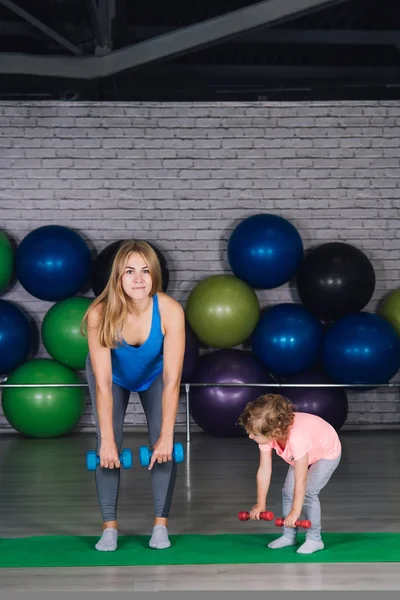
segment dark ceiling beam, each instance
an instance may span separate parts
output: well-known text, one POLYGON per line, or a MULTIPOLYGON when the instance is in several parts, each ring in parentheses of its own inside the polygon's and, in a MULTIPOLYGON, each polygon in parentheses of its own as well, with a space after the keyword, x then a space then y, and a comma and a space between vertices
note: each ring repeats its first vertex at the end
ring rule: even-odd
POLYGON ((137 67, 157 61, 172 58, 234 37, 267 24, 272 24, 297 15, 302 14, 331 5, 342 3, 347 0, 263 0, 263 1, 195 24, 190 26, 177 29, 172 32, 152 38, 120 50, 105 58, 105 67, 109 74, 126 69, 137 67))
MULTIPOLYGON (((238 36, 235 40, 241 43, 264 43, 338 45, 395 45, 400 44, 400 31, 394 30, 362 30, 340 29, 285 29, 265 28, 251 33, 238 36)), ((0 35, 18 36, 41 40, 43 39, 43 33, 34 29, 29 23, 10 21, 0 21, 0 35)), ((131 42, 135 40, 139 41, 174 31, 174 28, 157 26, 127 26, 125 34, 125 40, 128 44, 128 35, 131 42)), ((81 30, 83 39, 87 39, 88 31, 86 27, 81 30)), ((95 0, 87 0, 91 3, 95 0)))
POLYGON ((11 0, 0 0, 0 4, 7 8, 13 12, 38 29, 47 36, 51 38, 75 55, 79 56, 83 54, 82 50, 42 22, 19 6, 11 0))
POLYGON ((96 45, 95 54, 99 56, 110 53, 113 45, 112 34, 112 22, 115 16, 115 0, 87 0, 87 4, 90 17, 96 40, 96 45))
MULTIPOLYGON (((265 27, 252 32, 235 37, 235 42, 246 43, 278 43, 287 44, 350 45, 397 45, 400 41, 400 31, 394 30, 362 30, 340 29, 282 29, 265 27)), ((139 41, 174 31, 172 27, 150 26, 131 26, 129 29, 132 39, 139 41)))
POLYGON ((121 71, 138 67, 159 60, 169 58, 220 42, 259 27, 274 23, 318 9, 345 2, 349 0, 263 0, 262 2, 212 18, 188 27, 183 27, 167 34, 135 44, 101 57, 83 57, 79 60, 66 57, 33 56, 15 53, 3 53, 0 65, 0 72, 25 74, 30 73, 42 76, 58 76, 88 79, 109 76, 121 71))
MULTIPOLYGON (((266 28, 237 37, 236 41, 242 43, 271 43, 294 44, 341 45, 366 45, 370 46, 391 45, 400 45, 400 31, 394 30, 355 30, 333 29, 278 29, 266 28)), ((0 21, 0 36, 20 36, 43 41, 43 33, 33 28, 29 23, 10 21, 0 21)), ((126 44, 129 36, 130 42, 142 40, 176 30, 170 27, 149 26, 126 27, 125 38, 126 44)), ((87 39, 88 31, 86 27, 80 31, 82 40, 87 39)), ((94 2, 94 0, 88 0, 88 4, 94 2)), ((97 35, 101 35, 99 31, 97 35)))

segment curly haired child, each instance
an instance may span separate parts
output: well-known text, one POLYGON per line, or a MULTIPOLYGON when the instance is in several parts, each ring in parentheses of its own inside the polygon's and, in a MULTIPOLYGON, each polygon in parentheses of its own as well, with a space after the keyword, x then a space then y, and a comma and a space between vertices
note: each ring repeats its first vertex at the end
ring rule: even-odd
POLYGON ((326 485, 339 464, 341 456, 341 444, 335 429, 322 418, 309 413, 295 412, 296 407, 280 394, 268 394, 260 397, 246 406, 238 421, 244 427, 249 437, 259 445, 260 453, 260 461, 257 473, 257 502, 250 512, 250 518, 258 520, 262 511, 266 510, 266 501, 272 474, 272 450, 290 465, 287 474, 282 492, 282 505, 284 521, 283 535, 271 542, 268 547, 274 549, 295 545, 297 534, 296 522, 304 509, 305 515, 311 522, 311 526, 306 533, 306 540, 296 551, 301 554, 310 554, 323 549, 324 545, 321 536, 321 511, 319 493, 326 485))

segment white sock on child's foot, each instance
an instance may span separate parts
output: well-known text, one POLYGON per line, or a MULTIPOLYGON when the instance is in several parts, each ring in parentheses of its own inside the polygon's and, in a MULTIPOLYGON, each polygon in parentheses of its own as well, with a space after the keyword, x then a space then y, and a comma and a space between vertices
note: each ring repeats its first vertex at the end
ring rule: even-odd
POLYGON ((153 528, 152 536, 149 542, 149 547, 157 549, 165 549, 171 546, 171 543, 168 536, 168 531, 166 526, 162 525, 155 525, 153 528))
POLYGON ((286 536, 282 535, 282 536, 274 540, 268 544, 268 547, 272 549, 284 548, 285 547, 296 545, 296 538, 290 538, 286 536))
POLYGON ((117 549, 118 531, 116 528, 107 528, 103 530, 103 533, 100 539, 96 545, 95 548, 100 551, 114 551, 117 549))
POLYGON ((299 548, 296 553, 303 554, 311 554, 324 548, 324 544, 322 540, 318 541, 310 540, 306 540, 299 548))

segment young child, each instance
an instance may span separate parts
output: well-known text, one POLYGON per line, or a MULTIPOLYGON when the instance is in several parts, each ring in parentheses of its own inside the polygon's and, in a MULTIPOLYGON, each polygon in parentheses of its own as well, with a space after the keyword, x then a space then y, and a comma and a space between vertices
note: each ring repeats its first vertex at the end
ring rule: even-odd
POLYGON ((297 408, 281 395, 267 394, 248 404, 239 419, 239 423, 245 428, 249 438, 258 443, 260 451, 260 462, 257 474, 257 502, 250 513, 250 518, 258 520, 261 512, 266 510, 266 501, 272 473, 272 448, 285 461, 290 464, 282 492, 282 503, 284 522, 283 535, 270 543, 268 547, 274 549, 295 545, 297 533, 295 522, 300 518, 303 506, 307 520, 311 520, 311 528, 306 530, 306 541, 298 548, 297 553, 310 554, 323 549, 324 545, 321 538, 321 513, 319 493, 326 485, 340 462, 341 454, 341 444, 335 429, 322 418, 308 413, 294 412, 297 408))

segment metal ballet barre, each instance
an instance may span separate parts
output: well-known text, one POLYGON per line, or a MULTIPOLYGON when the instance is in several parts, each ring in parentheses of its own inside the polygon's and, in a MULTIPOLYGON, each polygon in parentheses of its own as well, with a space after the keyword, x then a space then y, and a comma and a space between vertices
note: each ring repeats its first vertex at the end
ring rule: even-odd
MULTIPOLYGON (((181 383, 181 388, 184 387, 185 391, 186 413, 186 442, 191 441, 190 404, 190 387, 233 387, 288 388, 292 387, 317 388, 327 388, 331 387, 344 388, 354 388, 358 389, 363 388, 400 388, 400 381, 395 383, 377 384, 370 383, 368 384, 336 384, 332 383, 326 384, 305 384, 267 383, 181 383)), ((58 387, 88 387, 88 383, 68 384, 59 384, 55 383, 49 384, 8 384, 3 382, 8 380, 4 379, 0 384, 0 388, 33 388, 37 387, 42 388, 47 387, 51 388, 58 387)))

